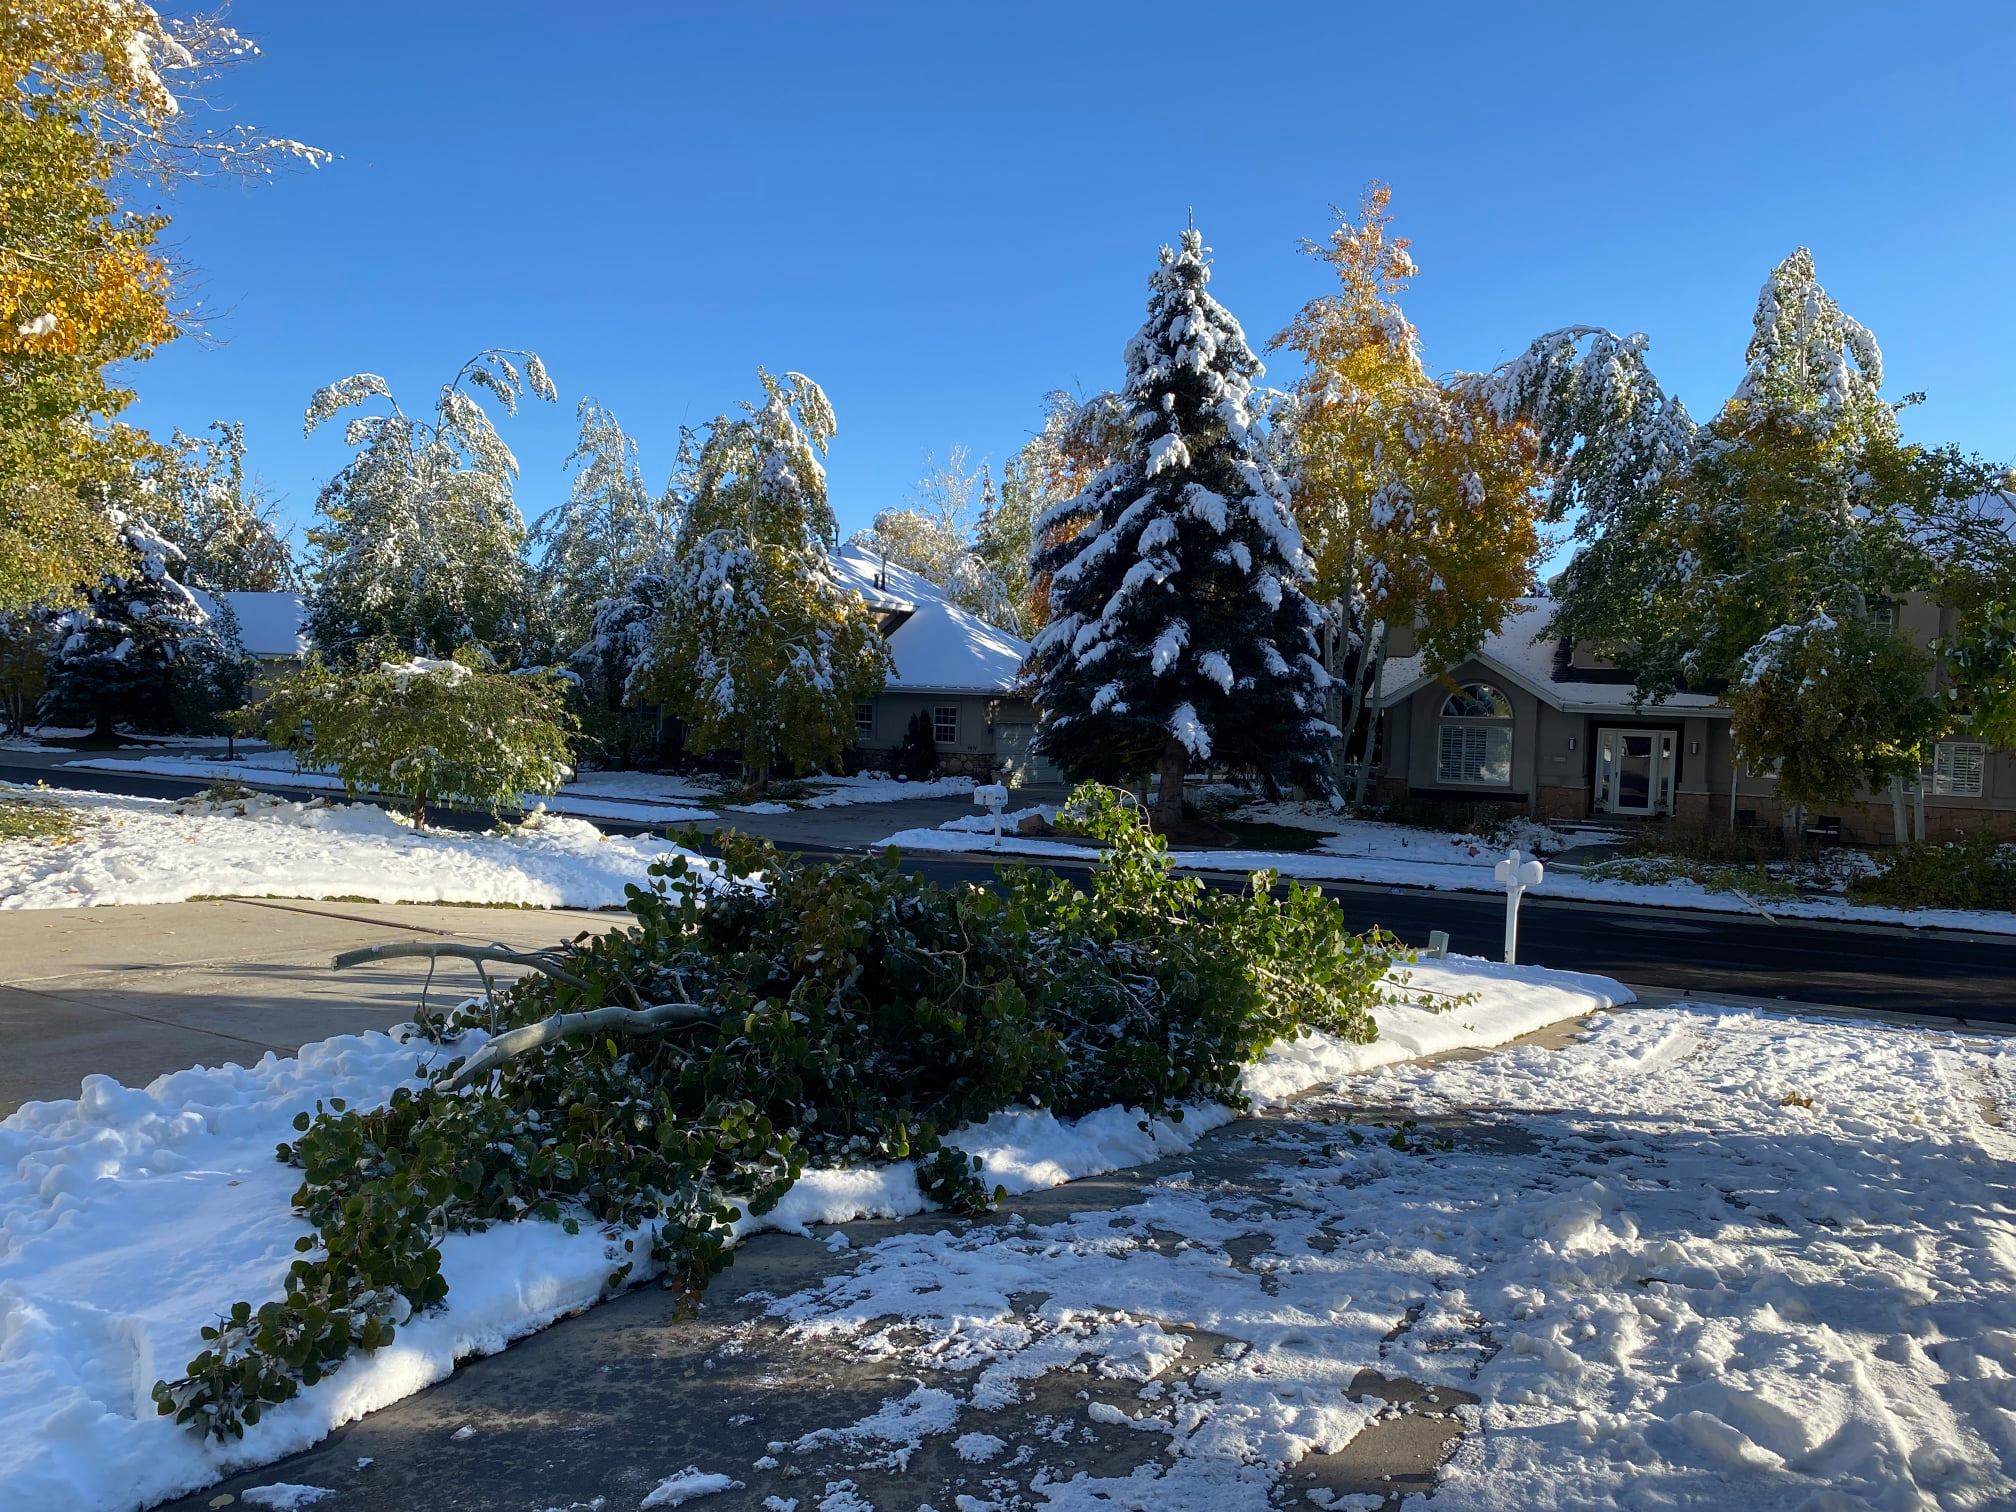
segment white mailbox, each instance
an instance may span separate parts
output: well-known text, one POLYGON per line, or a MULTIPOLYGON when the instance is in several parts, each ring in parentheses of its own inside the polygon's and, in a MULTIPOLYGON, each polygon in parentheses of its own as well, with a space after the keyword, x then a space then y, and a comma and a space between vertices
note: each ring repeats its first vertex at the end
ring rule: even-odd
POLYGON ((973 792, 973 800, 976 805, 986 810, 992 819, 992 834, 997 847, 1001 836, 1002 816, 1009 800, 1009 791, 1006 786, 997 783, 978 785, 973 792))
POLYGON ((1544 879, 1544 866, 1538 859, 1526 859, 1518 848, 1514 848, 1494 869, 1495 880, 1507 890, 1507 903, 1504 956, 1505 964, 1516 964, 1518 910, 1525 891, 1539 886, 1544 879))

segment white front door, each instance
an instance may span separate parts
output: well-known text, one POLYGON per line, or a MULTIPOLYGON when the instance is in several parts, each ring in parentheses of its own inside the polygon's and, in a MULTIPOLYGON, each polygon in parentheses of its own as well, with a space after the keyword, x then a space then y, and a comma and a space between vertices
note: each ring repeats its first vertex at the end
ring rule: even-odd
POLYGON ((1674 731, 1603 729, 1598 731, 1597 807, 1600 812, 1622 815, 1648 815, 1672 812, 1676 740, 1674 731))

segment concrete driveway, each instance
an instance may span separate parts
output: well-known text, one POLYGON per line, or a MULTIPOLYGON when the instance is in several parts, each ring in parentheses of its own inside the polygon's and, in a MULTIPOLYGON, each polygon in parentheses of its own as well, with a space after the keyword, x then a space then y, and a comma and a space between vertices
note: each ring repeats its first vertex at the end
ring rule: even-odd
MULTIPOLYGON (((427 971, 424 961, 371 964, 338 974, 328 968, 333 954, 360 945, 415 936, 538 947, 621 922, 615 913, 281 900, 216 900, 163 905, 0 912, 0 1036, 9 1048, 0 1061, 0 1117, 29 1100, 75 1097, 83 1076, 101 1072, 133 1086, 194 1064, 252 1063, 268 1051, 283 1055, 331 1035, 389 1026, 410 1019, 427 971)), ((478 986, 472 967, 449 961, 435 973, 433 1000, 450 1003, 478 986)))

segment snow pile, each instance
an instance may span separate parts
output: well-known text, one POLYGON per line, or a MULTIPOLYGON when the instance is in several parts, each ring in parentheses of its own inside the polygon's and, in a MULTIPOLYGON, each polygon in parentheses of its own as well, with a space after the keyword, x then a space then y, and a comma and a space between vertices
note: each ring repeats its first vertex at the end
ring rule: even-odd
POLYGON ((677 1507, 687 1502, 742 1487, 743 1483, 724 1474, 704 1472, 690 1465, 686 1470, 660 1481, 640 1502, 640 1509, 666 1508, 677 1507))
MULTIPOLYGON (((1687 1006, 1600 1018, 1577 1044, 1376 1073, 1256 1141, 1260 1168, 1165 1175, 1130 1204, 1042 1225, 1008 1222, 886 1238, 847 1273, 771 1305, 793 1336, 877 1362, 897 1350, 911 1381, 876 1417, 932 1392, 931 1433, 1020 1444, 1006 1462, 954 1473, 940 1501, 1022 1505, 1022 1480, 987 1482, 1091 1422, 1161 1436, 1154 1453, 1125 1455, 1129 1470, 1028 1478, 1045 1507, 1250 1509, 1387 1505, 1336 1455, 1393 1411, 1363 1374, 1428 1388, 1420 1404, 1455 1441, 1428 1503, 1438 1512, 1557 1508, 1757 1509, 1980 1508, 2016 1503, 2016 1220, 2008 1183, 2016 1136, 1981 1115, 1981 1078, 2011 1052, 1954 1035, 1687 1006), (1368 1103, 1425 1121, 1411 1132, 1349 1122, 1368 1103), (1069 1393, 1086 1402, 1079 1422, 1044 1408, 1069 1393)), ((791 1466, 809 1478, 874 1471, 877 1447, 842 1428, 800 1434, 824 1453, 791 1466)))
MULTIPOLYGON (((310 1231, 289 1207, 299 1174, 272 1158, 297 1114, 334 1095, 371 1107, 429 1062, 471 1052, 480 1034, 447 1049, 372 1032, 307 1045, 298 1057, 174 1073, 136 1090, 93 1076, 75 1101, 29 1103, 0 1125, 0 1506, 133 1509, 312 1445, 334 1428, 446 1377, 458 1359, 491 1352, 599 1299, 621 1245, 591 1227, 569 1236, 559 1224, 530 1221, 447 1238, 441 1249, 449 1306, 411 1319, 390 1348, 353 1360, 291 1402, 269 1410, 240 1443, 207 1443, 156 1414, 148 1393, 154 1379, 177 1373, 199 1347, 198 1331, 234 1299, 277 1296, 297 1238, 310 1231)), ((1071 1123, 1037 1111, 1001 1114, 951 1141, 982 1156, 988 1181, 1022 1192, 1180 1152, 1231 1115, 1213 1106, 1173 1124, 1112 1107, 1071 1123)), ((1447 961, 1428 984, 1479 992, 1476 1003, 1442 1017, 1449 1043, 1491 1044, 1539 1021, 1569 1018, 1630 995, 1604 979, 1447 961)), ((810 1170, 770 1215, 743 1221, 743 1232, 924 1211, 913 1166, 810 1170)), ((1306 1040, 1284 1051, 1285 1069, 1256 1072, 1271 1095, 1340 1066, 1363 1050, 1306 1040)), ((1405 1009, 1379 1012, 1400 1046, 1428 1015, 1405 1009)))
MULTIPOLYGON (((1059 804, 1040 804, 1004 812, 997 821, 1003 834, 1013 832, 1019 823, 1032 817, 1041 820, 1045 825, 1053 824, 1059 811, 1059 804)), ((939 830, 957 833, 977 833, 991 836, 997 823, 993 815, 983 812, 958 817, 939 826, 939 830)))
POLYGON ((977 781, 969 776, 948 776, 914 781, 895 778, 883 773, 865 773, 854 776, 824 776, 811 779, 812 785, 822 790, 801 804, 808 809, 895 802, 913 799, 967 796, 973 791, 977 781))
POLYGON ((221 806, 87 793, 64 793, 62 805, 97 820, 65 844, 29 840, 0 843, 0 909, 181 902, 196 896, 359 897, 380 902, 508 903, 551 907, 601 908, 621 906, 627 885, 645 883, 650 862, 677 849, 650 837, 609 837, 582 820, 538 813, 518 828, 481 836, 415 828, 397 817, 370 805, 312 806, 265 797, 221 806))

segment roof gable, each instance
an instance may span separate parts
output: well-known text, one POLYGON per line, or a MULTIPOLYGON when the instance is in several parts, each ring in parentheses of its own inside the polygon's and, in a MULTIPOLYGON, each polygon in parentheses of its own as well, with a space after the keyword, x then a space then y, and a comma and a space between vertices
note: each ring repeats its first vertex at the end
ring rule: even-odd
POLYGON ((836 578, 895 621, 887 639, 896 670, 888 682, 892 689, 1003 695, 1014 690, 1029 649, 1028 643, 947 600, 940 589, 915 572, 857 553, 841 552, 831 558, 836 578))

